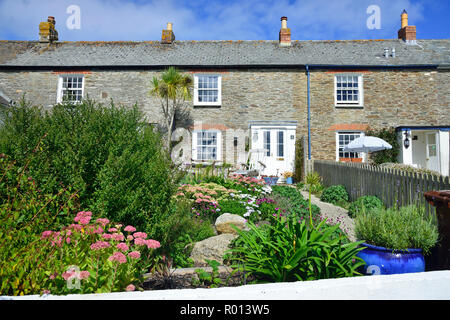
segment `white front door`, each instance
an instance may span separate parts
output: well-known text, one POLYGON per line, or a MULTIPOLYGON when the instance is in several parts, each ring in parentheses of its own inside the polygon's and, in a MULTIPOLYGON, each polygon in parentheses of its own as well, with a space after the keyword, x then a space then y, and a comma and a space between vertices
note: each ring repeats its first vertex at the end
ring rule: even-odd
POLYGON ((252 143, 252 149, 262 150, 263 154, 264 169, 259 173, 262 175, 274 175, 281 176, 286 171, 292 171, 294 170, 293 166, 295 154, 295 127, 291 128, 281 126, 279 127, 266 127, 262 126, 257 128, 252 127, 251 134, 253 138, 252 143))
POLYGON ((438 155, 439 157, 438 148, 437 133, 433 132, 431 133, 426 133, 426 165, 427 169, 436 171, 440 172, 439 164, 439 160, 438 155))

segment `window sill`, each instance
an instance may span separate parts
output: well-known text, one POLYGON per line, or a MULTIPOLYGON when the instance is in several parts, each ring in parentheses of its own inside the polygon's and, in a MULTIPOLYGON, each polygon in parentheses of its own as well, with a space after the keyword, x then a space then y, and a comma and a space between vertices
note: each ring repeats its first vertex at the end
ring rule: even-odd
POLYGON ((339 104, 334 106, 336 107, 334 108, 338 108, 355 109, 363 109, 364 107, 364 105, 355 105, 357 104, 353 105, 343 105, 339 104))
POLYGON ((195 104, 192 106, 197 107, 209 107, 220 108, 221 106, 221 104, 197 104, 199 103, 195 104))

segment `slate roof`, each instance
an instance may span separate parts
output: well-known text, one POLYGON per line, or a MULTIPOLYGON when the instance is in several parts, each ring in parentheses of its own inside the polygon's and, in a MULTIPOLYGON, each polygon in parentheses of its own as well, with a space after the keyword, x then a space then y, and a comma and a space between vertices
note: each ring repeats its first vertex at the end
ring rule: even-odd
POLYGON ((176 41, 172 44, 162 44, 158 41, 130 42, 83 42, 58 42, 51 45, 34 41, 0 41, 0 67, 102 67, 164 67, 170 65, 188 67, 207 67, 288 66, 320 65, 327 66, 423 66, 450 65, 450 39, 434 40, 417 40, 416 44, 408 44, 400 39, 387 40, 293 41, 290 47, 280 47, 277 41, 176 41), (396 49, 396 57, 384 58, 384 48, 396 49))

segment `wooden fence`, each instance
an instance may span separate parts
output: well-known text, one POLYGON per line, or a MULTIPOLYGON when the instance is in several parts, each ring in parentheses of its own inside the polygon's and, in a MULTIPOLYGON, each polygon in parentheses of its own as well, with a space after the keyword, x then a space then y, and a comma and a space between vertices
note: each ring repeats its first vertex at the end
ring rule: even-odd
POLYGON ((390 207, 396 204, 401 206, 419 202, 425 204, 428 213, 435 212, 426 201, 424 197, 425 192, 433 190, 450 190, 450 186, 449 177, 431 175, 408 172, 396 169, 390 169, 366 164, 356 163, 346 163, 330 161, 316 160, 310 160, 306 162, 306 169, 308 172, 315 171, 322 177, 324 186, 339 185, 344 185, 350 197, 350 201, 355 201, 358 197, 368 195, 374 195, 381 199, 386 206, 390 207))

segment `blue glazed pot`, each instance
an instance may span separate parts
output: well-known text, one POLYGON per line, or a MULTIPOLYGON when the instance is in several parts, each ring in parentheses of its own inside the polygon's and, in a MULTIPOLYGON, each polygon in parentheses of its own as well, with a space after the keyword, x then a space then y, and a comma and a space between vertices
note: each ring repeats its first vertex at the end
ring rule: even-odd
POLYGON ((279 178, 277 177, 263 177, 264 180, 267 185, 271 186, 276 184, 279 178))
POLYGON ((293 178, 292 177, 288 177, 287 179, 286 177, 286 183, 288 184, 292 184, 293 182, 293 178))
POLYGON ((357 256, 364 260, 366 264, 363 269, 363 274, 399 274, 404 273, 425 272, 425 261, 422 253, 422 249, 392 250, 387 248, 374 246, 366 243, 362 243, 361 246, 366 248, 358 253, 357 256))

